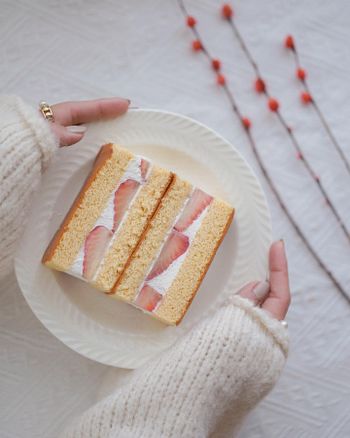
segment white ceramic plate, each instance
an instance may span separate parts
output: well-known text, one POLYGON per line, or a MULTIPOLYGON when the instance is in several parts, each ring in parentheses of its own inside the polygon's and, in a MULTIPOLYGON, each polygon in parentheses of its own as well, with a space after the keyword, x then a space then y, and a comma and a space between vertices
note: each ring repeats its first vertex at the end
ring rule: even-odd
POLYGON ((22 291, 29 305, 42 323, 58 338, 72 349, 89 358, 106 364, 127 368, 135 368, 170 345, 194 324, 216 308, 223 299, 248 281, 265 278, 267 265, 267 253, 271 238, 270 215, 261 187, 250 168, 235 148, 212 130, 186 117, 170 113, 151 110, 134 110, 119 119, 90 125, 83 141, 77 146, 60 149, 43 179, 41 189, 35 201, 15 262, 17 278, 22 291), (212 194, 223 197, 237 209, 234 221, 209 270, 186 316, 178 327, 167 327, 127 304, 114 300, 90 287, 86 283, 62 273, 54 272, 41 265, 41 257, 47 245, 66 213, 89 171, 100 146, 107 142, 116 142, 165 166, 212 194))

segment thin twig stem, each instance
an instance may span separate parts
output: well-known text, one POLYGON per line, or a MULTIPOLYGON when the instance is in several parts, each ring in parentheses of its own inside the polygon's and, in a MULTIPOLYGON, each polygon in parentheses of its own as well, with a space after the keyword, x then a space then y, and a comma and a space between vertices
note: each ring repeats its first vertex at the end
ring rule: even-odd
MULTIPOLYGON (((305 167, 310 176, 316 183, 325 200, 338 222, 342 230, 350 243, 350 234, 330 197, 329 197, 325 188, 321 180, 314 171, 311 164, 305 156, 301 147, 292 129, 288 125, 284 117, 279 109, 277 109, 276 114, 279 121, 290 138, 292 144, 297 153, 298 157, 305 167)), ((233 19, 229 18, 227 20, 244 53, 249 61, 257 77, 263 79, 259 68, 246 44, 233 19)), ((265 82, 265 87, 262 92, 269 100, 271 97, 265 82)))
MULTIPOLYGON (((341 158, 347 170, 350 175, 350 163, 340 145, 334 135, 329 124, 326 119, 322 112, 313 95, 310 90, 310 89, 307 81, 305 77, 301 82, 305 91, 311 96, 310 104, 312 105, 318 116, 320 121, 341 158)), ((294 55, 295 63, 297 69, 301 68, 300 58, 294 41, 294 48, 291 49, 294 55)))

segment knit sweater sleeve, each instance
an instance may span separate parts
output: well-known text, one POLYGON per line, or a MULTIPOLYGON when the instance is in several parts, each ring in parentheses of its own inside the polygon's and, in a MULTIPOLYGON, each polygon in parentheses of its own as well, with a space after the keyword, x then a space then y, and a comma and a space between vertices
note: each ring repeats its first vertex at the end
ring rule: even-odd
POLYGON ((244 417, 272 388, 279 376, 286 360, 288 345, 288 331, 276 320, 267 315, 262 309, 253 306, 251 302, 238 296, 233 296, 229 303, 207 318, 162 355, 148 363, 146 367, 135 372, 127 383, 85 413, 63 436, 67 438, 97 437, 104 438, 121 437, 125 438, 138 437, 148 438, 177 437, 201 438, 211 436, 230 437, 234 436, 244 417))
POLYGON ((20 98, 13 96, 0 96, 0 222, 0 279, 10 271, 13 263, 13 257, 17 243, 23 229, 28 211, 31 197, 38 185, 42 173, 46 168, 52 154, 56 147, 56 142, 47 122, 41 117, 38 111, 25 104, 20 98))

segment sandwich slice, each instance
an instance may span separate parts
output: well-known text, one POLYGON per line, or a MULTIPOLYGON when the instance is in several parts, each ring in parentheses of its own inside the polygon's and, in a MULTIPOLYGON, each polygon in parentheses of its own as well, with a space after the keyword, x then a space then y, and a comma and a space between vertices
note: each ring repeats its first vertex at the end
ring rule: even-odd
POLYGON ((51 268, 68 273, 88 282, 97 288, 106 292, 110 291, 118 280, 168 187, 173 179, 172 173, 153 164, 143 157, 135 155, 125 149, 113 144, 107 144, 102 147, 96 159, 92 169, 81 190, 48 247, 43 257, 43 263, 51 268))
POLYGON ((135 306, 166 324, 175 325, 179 323, 185 314, 197 291, 233 218, 234 210, 231 206, 222 200, 216 199, 175 175, 138 245, 111 293, 112 297, 123 300, 135 306))

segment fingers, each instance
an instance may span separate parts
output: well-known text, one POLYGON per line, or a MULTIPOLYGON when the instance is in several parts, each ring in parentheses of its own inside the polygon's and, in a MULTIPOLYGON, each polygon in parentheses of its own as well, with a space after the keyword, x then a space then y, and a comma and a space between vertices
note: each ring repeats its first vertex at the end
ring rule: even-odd
POLYGON ((266 280, 262 282, 254 282, 250 283, 242 288, 239 293, 239 295, 252 301, 255 305, 259 305, 265 298, 269 292, 270 286, 269 288, 269 284, 266 280))
POLYGON ((121 98, 110 98, 108 99, 102 99, 77 102, 67 102, 56 104, 51 107, 54 115, 55 121, 51 126, 53 132, 59 140, 60 146, 68 146, 76 143, 82 139, 85 129, 83 126, 72 126, 83 123, 116 117, 126 112, 131 101, 121 98))
POLYGON ((61 124, 65 126, 74 125, 105 119, 116 117, 126 112, 129 106, 130 102, 128 99, 117 98, 108 98, 95 100, 72 102, 65 102, 54 105, 51 106, 54 116, 56 124, 61 124))
POLYGON ((68 146, 72 145, 76 143, 82 139, 84 135, 85 129, 83 126, 71 126, 67 128, 63 126, 57 124, 52 122, 51 128, 59 142, 60 146, 68 146))
POLYGON ((266 310, 274 317, 280 320, 284 319, 290 303, 290 295, 288 271, 287 261, 285 252, 284 243, 283 241, 277 241, 271 245, 269 256, 270 282, 270 292, 265 300, 262 304, 262 308, 266 310))
POLYGON ((290 294, 287 262, 284 245, 283 241, 277 241, 271 245, 269 256, 270 281, 254 282, 243 287, 239 293, 242 297, 246 298, 252 301, 255 305, 260 306, 276 319, 283 320, 288 310, 290 302, 290 294))

